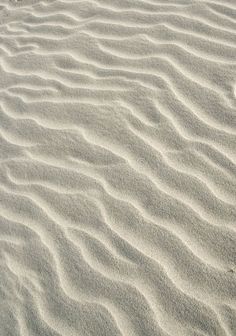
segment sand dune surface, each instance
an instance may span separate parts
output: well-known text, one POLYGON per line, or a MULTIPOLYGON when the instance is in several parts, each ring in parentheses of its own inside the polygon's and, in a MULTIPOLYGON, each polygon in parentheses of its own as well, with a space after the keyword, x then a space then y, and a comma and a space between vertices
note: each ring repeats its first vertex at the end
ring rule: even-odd
POLYGON ((236 336, 236 0, 230 0, 11 0, 0 0, 0 336, 236 336))

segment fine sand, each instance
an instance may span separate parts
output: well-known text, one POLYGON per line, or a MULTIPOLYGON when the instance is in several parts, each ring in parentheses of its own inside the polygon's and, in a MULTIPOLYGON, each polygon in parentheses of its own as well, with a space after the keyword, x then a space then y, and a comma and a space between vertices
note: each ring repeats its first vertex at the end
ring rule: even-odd
POLYGON ((0 336, 236 336, 236 0, 0 0, 0 336))

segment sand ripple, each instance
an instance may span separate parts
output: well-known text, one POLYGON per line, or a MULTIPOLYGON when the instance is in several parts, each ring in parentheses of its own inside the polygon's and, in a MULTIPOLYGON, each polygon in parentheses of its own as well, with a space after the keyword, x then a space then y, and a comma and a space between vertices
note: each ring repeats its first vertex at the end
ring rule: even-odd
POLYGON ((234 0, 85 0, 23 0, 19 1, 1 0, 0 5, 0 284, 0 335, 45 336, 155 336, 234 336, 236 331, 236 109, 236 4, 234 0))

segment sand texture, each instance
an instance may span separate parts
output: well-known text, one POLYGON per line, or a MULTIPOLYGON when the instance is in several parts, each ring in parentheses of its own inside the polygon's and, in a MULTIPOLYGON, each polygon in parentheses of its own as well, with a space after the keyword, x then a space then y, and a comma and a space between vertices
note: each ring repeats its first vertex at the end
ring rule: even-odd
POLYGON ((236 336, 236 0, 0 0, 0 336, 236 336))

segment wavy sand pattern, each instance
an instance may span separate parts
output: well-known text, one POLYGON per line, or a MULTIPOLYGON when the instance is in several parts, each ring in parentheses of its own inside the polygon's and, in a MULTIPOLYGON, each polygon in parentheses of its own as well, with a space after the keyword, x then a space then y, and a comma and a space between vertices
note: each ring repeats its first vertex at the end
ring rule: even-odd
POLYGON ((236 54, 236 0, 49 0, 45 1, 27 0, 16 1, 0 0, 0 156, 0 336, 27 336, 232 336, 236 335, 236 54))

